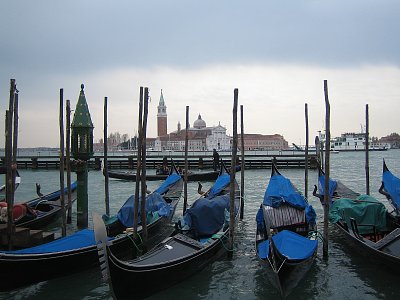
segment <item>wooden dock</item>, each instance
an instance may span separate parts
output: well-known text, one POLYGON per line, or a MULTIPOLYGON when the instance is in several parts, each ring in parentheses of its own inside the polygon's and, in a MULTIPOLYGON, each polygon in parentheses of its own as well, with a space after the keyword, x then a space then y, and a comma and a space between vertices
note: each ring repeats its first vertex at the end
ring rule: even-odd
MULTIPOLYGON (((288 168, 305 168, 305 156, 303 152, 298 154, 259 155, 253 154, 250 155, 246 154, 245 159, 245 169, 270 169, 274 159, 279 169, 288 168)), ((31 169, 35 170, 42 169, 58 169, 60 164, 58 157, 52 156, 37 156, 35 157, 21 156, 17 158, 17 164, 19 169, 31 169)), ((108 165, 109 169, 134 169, 136 166, 136 156, 132 155, 123 155, 117 156, 108 156, 108 165)), ((211 155, 190 155, 188 158, 189 169, 209 169, 213 167, 213 160, 211 155)), ((162 164, 163 156, 148 156, 146 159, 146 167, 149 169, 155 169, 162 164)), ((103 156, 97 155, 89 161, 89 168, 97 170, 100 170, 103 159, 103 156)), ((172 158, 177 166, 184 167, 184 157, 181 155, 175 155, 172 153, 167 156, 169 165, 172 158)), ((317 158, 315 154, 309 154, 309 160, 308 164, 310 169, 317 169, 317 158)), ((224 153, 219 156, 229 168, 231 162, 229 153, 224 153)), ((0 165, 4 165, 4 157, 0 157, 0 165)))
MULTIPOLYGON (((38 245, 49 242, 54 240, 54 233, 41 230, 35 230, 27 228, 20 227, 16 227, 13 239, 13 246, 17 248, 23 248, 30 247, 38 245)), ((6 248, 8 245, 7 228, 7 224, 0 224, 0 248, 6 248)))

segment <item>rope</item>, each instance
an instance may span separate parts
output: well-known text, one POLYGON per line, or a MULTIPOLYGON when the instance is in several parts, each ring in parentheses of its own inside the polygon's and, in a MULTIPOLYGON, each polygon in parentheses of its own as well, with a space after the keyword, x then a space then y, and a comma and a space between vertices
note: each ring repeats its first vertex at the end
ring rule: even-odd
MULTIPOLYGON (((126 233, 122 234, 120 234, 115 237, 117 238, 123 236, 129 237, 127 238, 130 240, 131 240, 137 251, 139 255, 143 252, 142 251, 136 243, 134 238, 133 237, 134 234, 132 234, 132 237, 130 234, 126 233)), ((136 234, 136 236, 140 241, 139 245, 143 244, 143 241, 140 235, 138 234, 136 234)))
POLYGON ((223 238, 228 239, 228 237, 222 234, 220 237, 217 238, 220 239, 222 245, 225 250, 229 252, 233 252, 235 249, 232 244, 232 249, 230 249, 225 245, 223 239, 225 239, 223 238))

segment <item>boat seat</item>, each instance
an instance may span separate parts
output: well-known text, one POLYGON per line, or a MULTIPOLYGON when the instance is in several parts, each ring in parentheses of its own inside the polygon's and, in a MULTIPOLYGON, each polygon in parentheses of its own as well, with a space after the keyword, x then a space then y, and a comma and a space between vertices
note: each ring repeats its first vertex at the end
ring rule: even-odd
POLYGON ((196 248, 200 249, 204 247, 204 245, 197 241, 193 239, 182 234, 179 233, 174 236, 174 239, 179 240, 179 241, 196 248))
POLYGON ((285 227, 293 225, 302 224, 306 224, 305 210, 301 210, 285 204, 284 204, 279 207, 275 208, 269 206, 263 205, 264 212, 264 216, 268 218, 270 226, 270 228, 278 228, 285 227))
POLYGON ((391 243, 392 241, 397 240, 400 236, 400 228, 397 228, 391 232, 383 238, 374 244, 373 247, 378 250, 379 250, 391 243))

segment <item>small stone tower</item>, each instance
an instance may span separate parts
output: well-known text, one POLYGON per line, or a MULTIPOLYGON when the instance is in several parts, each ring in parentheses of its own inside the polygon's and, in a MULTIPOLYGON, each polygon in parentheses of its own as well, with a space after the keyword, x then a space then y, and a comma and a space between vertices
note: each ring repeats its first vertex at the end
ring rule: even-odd
POLYGON ((167 134, 167 115, 166 108, 167 108, 164 101, 162 90, 161 89, 161 94, 159 103, 158 107, 157 120, 157 136, 163 136, 167 134))

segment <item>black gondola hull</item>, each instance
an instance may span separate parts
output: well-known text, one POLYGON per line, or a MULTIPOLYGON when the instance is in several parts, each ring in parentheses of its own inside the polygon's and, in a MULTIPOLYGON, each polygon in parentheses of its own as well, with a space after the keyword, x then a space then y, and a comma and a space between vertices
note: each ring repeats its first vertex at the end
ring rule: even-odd
MULTIPOLYGON (((396 256, 377 249, 372 246, 364 241, 361 240, 347 230, 342 223, 338 222, 334 225, 342 232, 348 243, 352 248, 365 257, 367 257, 376 263, 384 265, 396 272, 400 274, 400 255, 396 256)), ((397 240, 397 249, 400 249, 400 240, 397 240)))
POLYGON ((221 240, 197 252, 190 256, 172 262, 154 266, 142 267, 138 267, 134 265, 124 264, 120 261, 116 259, 112 252, 108 248, 109 266, 110 274, 113 291, 117 299, 141 299, 147 297, 160 291, 168 288, 176 284, 200 271, 211 262, 215 260, 226 252, 221 240))
MULTIPOLYGON (((283 298, 287 297, 296 287, 299 283, 306 275, 311 268, 317 254, 317 248, 313 254, 313 255, 306 259, 299 261, 282 260, 282 257, 279 258, 277 264, 277 270, 271 263, 273 258, 269 257, 266 259, 260 259, 258 255, 257 256, 266 270, 267 276, 270 282, 280 293, 283 298)), ((275 257, 280 257, 279 253, 275 253, 275 257)), ((257 252, 257 246, 256 249, 257 252)))
MULTIPOLYGON (((71 251, 60 252, 44 254, 24 254, 26 255, 14 254, 0 253, 0 267, 2 271, 0 273, 0 291, 9 291, 27 285, 47 280, 72 274, 99 265, 97 250, 96 245, 84 248, 78 249, 71 251)), ((132 237, 124 236, 114 240, 110 246, 113 252, 120 258, 127 257, 137 257, 136 247, 132 247, 132 237)), ((161 218, 147 227, 149 236, 154 236, 161 228, 166 226, 170 227, 168 219, 161 218)), ((139 238, 134 241, 139 244, 139 238)), ((159 236, 158 241, 163 238, 159 236)))
MULTIPOLYGON (((35 218, 23 218, 15 222, 16 227, 21 227, 33 229, 41 229, 46 226, 58 219, 62 215, 62 210, 60 196, 59 192, 56 192, 43 196, 43 198, 39 198, 28 201, 24 204, 31 209, 41 211, 35 218)), ((76 199, 76 185, 72 184, 72 191, 71 197, 73 203, 76 199)), ((67 192, 65 188, 65 197, 67 192)))
MULTIPOLYGON (((102 265, 103 268, 108 268, 109 272, 109 283, 117 299, 141 299, 171 286, 200 271, 211 262, 227 252, 227 246, 223 243, 228 243, 229 229, 224 225, 217 233, 203 238, 201 243, 197 237, 185 232, 180 233, 176 232, 167 238, 147 253, 137 259, 131 260, 122 260, 116 257, 112 249, 108 246, 104 246, 107 253, 107 258, 108 266, 102 265)), ((236 224, 238 218, 241 198, 238 184, 235 180, 235 206, 237 210, 234 218, 236 224)), ((220 195, 226 195, 230 193, 230 185, 229 185, 219 192, 220 195)), ((221 170, 221 174, 227 172, 225 167, 221 170)), ((100 233, 101 229, 95 225, 96 231, 100 233)), ((103 259, 102 254, 99 259, 103 259)))
MULTIPOLYGON (((203 172, 189 173, 188 176, 188 181, 210 181, 214 180, 218 177, 219 171, 213 171, 211 172, 203 172)), ((127 171, 128 172, 123 172, 109 171, 108 173, 110 178, 121 179, 123 180, 134 181, 136 180, 136 173, 127 171)), ((168 176, 168 174, 150 174, 146 174, 146 181, 150 181, 165 180, 168 176)))

